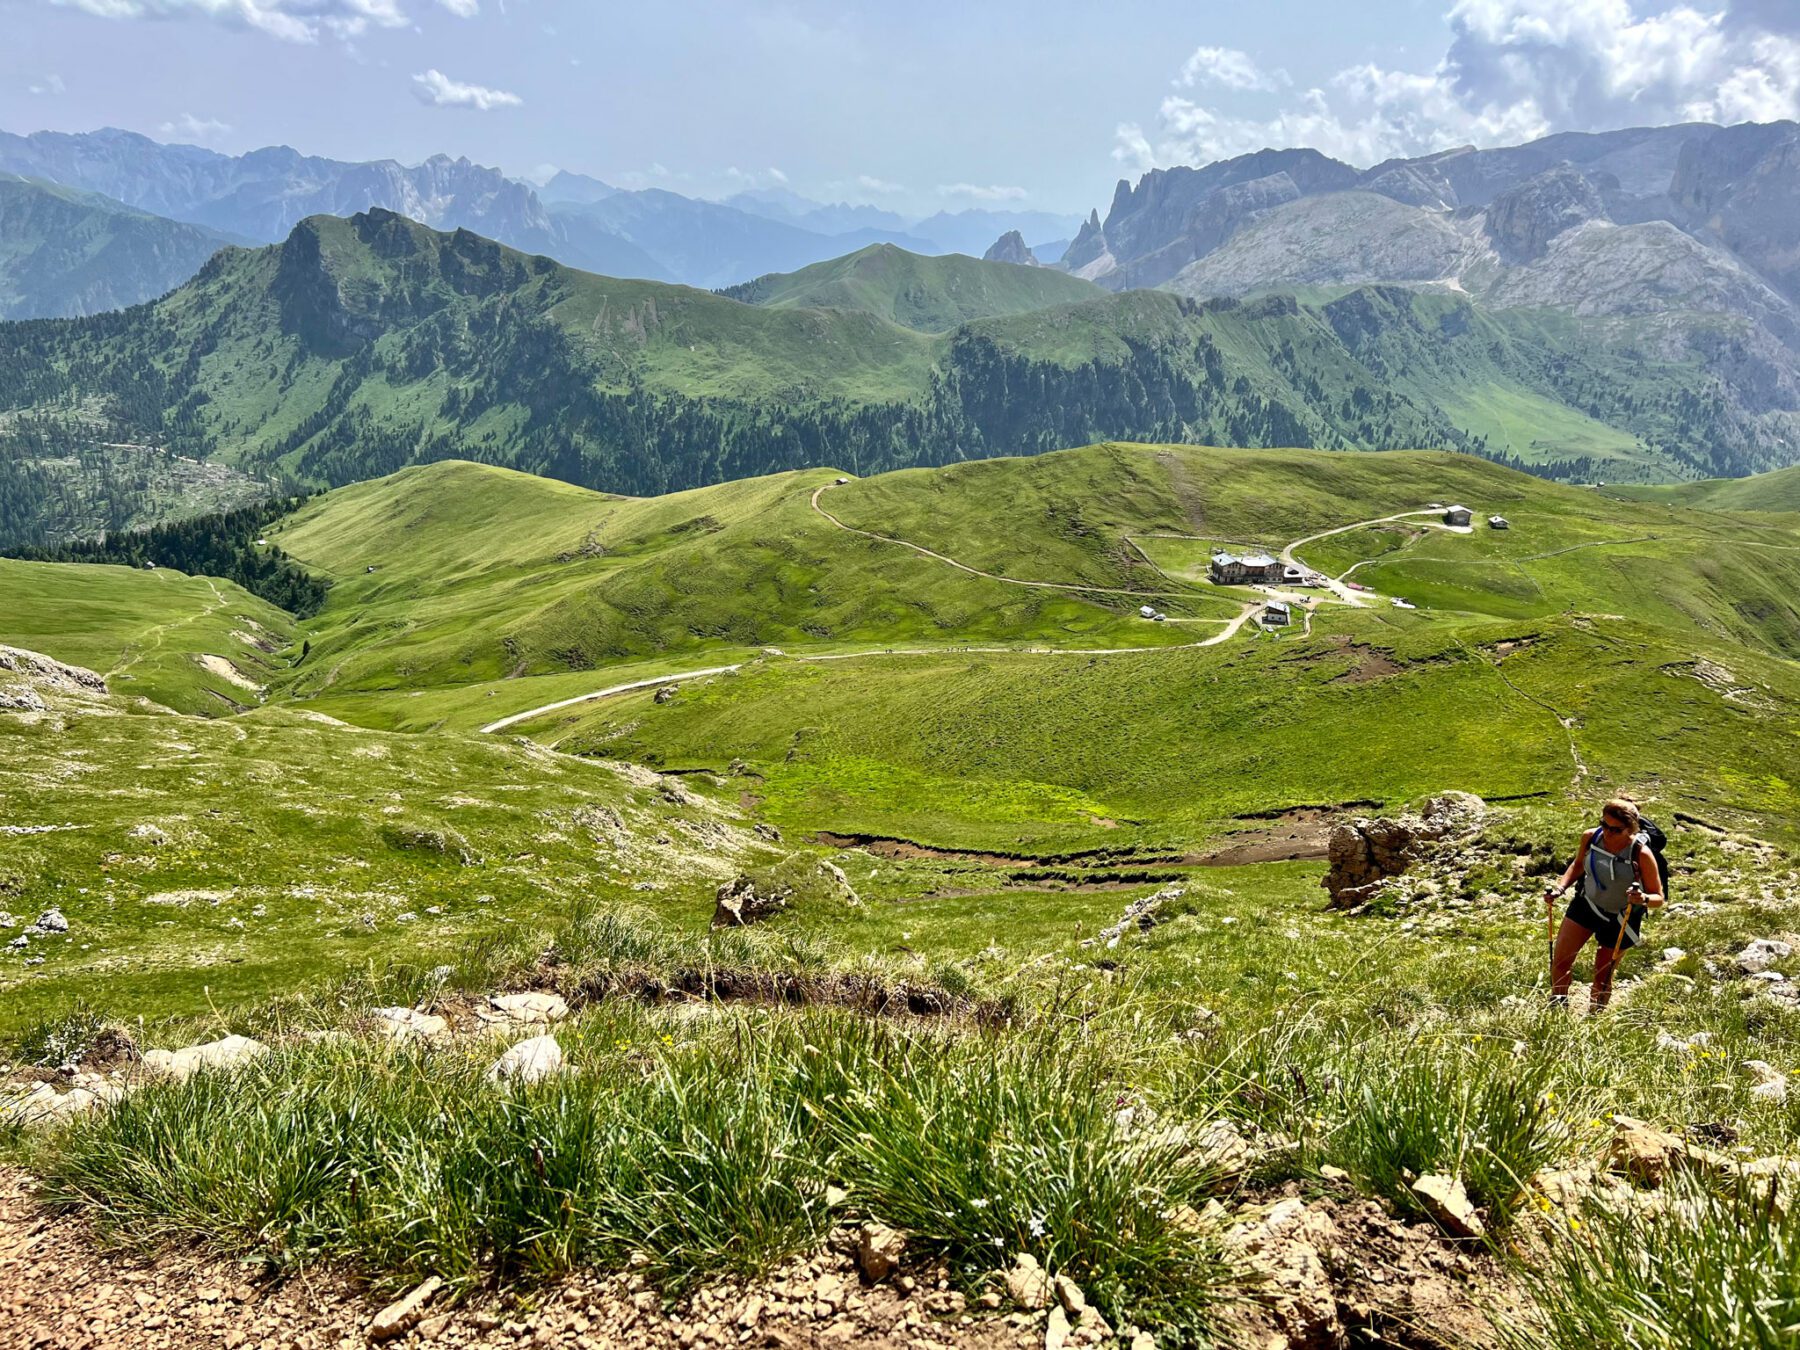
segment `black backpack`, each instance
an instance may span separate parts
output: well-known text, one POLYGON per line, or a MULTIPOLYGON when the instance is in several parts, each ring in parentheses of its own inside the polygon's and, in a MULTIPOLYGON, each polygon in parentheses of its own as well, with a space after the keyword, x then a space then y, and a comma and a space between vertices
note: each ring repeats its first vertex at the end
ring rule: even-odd
MULTIPOLYGON (((1637 847, 1647 847, 1655 863, 1665 902, 1669 899, 1671 884, 1671 873, 1665 854, 1667 838, 1663 830, 1649 818, 1640 816, 1639 831, 1645 842, 1637 847)), ((1585 880, 1586 870, 1584 867, 1575 882, 1574 893, 1577 898, 1585 899, 1585 880)))

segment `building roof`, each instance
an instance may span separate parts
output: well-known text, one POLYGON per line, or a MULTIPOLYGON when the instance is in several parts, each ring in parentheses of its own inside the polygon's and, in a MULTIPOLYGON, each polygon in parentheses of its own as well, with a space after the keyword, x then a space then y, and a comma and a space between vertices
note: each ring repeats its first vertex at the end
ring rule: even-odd
POLYGON ((1265 605, 1265 610, 1270 611, 1277 611, 1283 614, 1287 614, 1291 613, 1290 607, 1288 603, 1277 600, 1270 600, 1265 605))

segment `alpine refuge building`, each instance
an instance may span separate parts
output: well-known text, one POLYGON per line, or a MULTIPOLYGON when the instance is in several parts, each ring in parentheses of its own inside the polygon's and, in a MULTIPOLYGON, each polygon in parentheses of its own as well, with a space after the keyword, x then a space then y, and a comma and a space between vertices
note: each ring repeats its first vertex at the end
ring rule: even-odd
POLYGON ((1260 583, 1279 584, 1283 581, 1284 567, 1280 561, 1266 554, 1254 553, 1240 556, 1222 550, 1211 557, 1210 578, 1215 584, 1253 584, 1260 583))
POLYGON ((1469 508, 1459 505, 1453 505, 1444 512, 1443 523, 1450 526, 1463 527, 1470 527, 1472 520, 1472 513, 1469 508))
POLYGON ((1492 530, 1506 530, 1510 528, 1508 520, 1504 517, 1500 515, 1491 515, 1488 519, 1488 524, 1492 530))

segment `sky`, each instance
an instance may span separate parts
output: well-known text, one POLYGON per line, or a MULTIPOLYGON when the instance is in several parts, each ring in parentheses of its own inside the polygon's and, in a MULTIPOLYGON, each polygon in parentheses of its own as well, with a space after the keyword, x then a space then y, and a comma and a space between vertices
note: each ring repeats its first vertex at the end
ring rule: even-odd
POLYGON ((1730 122, 1800 117, 1800 0, 1359 0, 1111 0, 908 0, 908 4, 810 0, 244 0, 0 0, 0 129, 81 131, 109 125, 236 154, 272 143, 345 160, 461 155, 524 177, 568 168, 625 187, 659 186, 701 197, 782 186, 820 200, 872 203, 912 215, 982 206, 1103 214, 1117 178, 1278 146, 1308 145, 1360 165, 1460 144, 1506 145, 1551 132, 1699 120, 1730 122))

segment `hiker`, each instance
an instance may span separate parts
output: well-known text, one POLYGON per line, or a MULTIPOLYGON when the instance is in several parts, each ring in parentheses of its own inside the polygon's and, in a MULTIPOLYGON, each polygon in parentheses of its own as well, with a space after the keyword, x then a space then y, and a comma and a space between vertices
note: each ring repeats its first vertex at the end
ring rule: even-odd
POLYGON ((1594 1011, 1605 1007, 1610 999, 1614 969, 1621 950, 1638 944, 1642 934, 1628 922, 1628 910, 1637 909, 1636 921, 1641 927, 1642 907, 1659 907, 1665 900, 1660 866, 1635 803, 1621 796, 1604 803, 1601 827, 1583 832, 1576 855, 1558 884, 1546 890, 1546 909, 1579 881, 1554 941, 1551 954, 1552 1003, 1566 1004, 1575 959, 1590 937, 1598 940, 1590 1006, 1594 1011))

